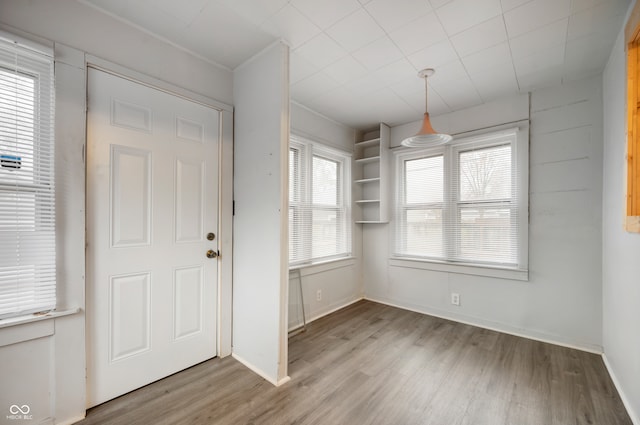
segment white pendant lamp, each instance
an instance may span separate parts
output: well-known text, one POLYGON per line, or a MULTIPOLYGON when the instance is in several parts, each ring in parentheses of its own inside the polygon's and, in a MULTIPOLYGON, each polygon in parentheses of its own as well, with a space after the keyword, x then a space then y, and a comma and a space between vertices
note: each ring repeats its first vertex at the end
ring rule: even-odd
POLYGON ((428 88, 427 79, 435 73, 434 69, 430 68, 421 70, 418 74, 418 77, 425 79, 425 111, 421 130, 415 135, 407 138, 402 141, 401 144, 407 147, 431 147, 447 143, 452 140, 452 136, 447 134, 439 133, 435 130, 433 128, 430 122, 427 99, 428 88))

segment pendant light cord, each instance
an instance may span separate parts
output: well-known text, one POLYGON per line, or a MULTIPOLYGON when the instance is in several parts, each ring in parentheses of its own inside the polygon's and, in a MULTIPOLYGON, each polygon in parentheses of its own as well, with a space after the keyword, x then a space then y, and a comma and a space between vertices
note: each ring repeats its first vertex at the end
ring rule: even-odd
POLYGON ((427 84, 428 77, 426 76, 424 77, 425 83, 425 113, 428 113, 428 82, 427 84))

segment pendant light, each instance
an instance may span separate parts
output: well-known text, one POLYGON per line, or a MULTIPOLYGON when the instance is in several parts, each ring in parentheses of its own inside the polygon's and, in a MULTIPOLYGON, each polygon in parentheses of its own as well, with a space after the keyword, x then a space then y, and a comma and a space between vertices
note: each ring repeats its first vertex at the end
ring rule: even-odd
POLYGON ((404 139, 401 143, 402 146, 411 147, 429 147, 447 143, 452 140, 452 136, 447 134, 439 133, 432 127, 429 116, 427 98, 428 88, 427 79, 435 73, 434 69, 430 68, 421 70, 418 74, 418 77, 425 79, 425 111, 421 130, 415 135, 404 139))

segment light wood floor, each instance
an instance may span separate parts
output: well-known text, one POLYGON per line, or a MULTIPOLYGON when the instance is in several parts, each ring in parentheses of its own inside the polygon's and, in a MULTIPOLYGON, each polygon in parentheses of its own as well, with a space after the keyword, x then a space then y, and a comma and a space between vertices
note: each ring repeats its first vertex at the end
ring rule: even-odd
POLYGON ((289 374, 292 381, 277 389, 231 358, 214 359, 91 409, 82 424, 230 424, 340 424, 351 425, 370 424, 497 425, 632 424, 606 371, 600 356, 486 330, 366 301, 362 301, 311 324, 306 332, 291 338, 289 348, 289 374))

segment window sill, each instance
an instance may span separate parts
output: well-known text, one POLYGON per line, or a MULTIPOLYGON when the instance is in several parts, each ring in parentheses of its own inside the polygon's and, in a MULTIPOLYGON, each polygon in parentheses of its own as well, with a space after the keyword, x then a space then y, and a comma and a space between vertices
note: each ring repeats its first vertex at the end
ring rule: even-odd
POLYGON ((298 270, 303 277, 345 267, 349 267, 355 265, 356 261, 355 257, 343 257, 341 258, 334 259, 316 263, 296 265, 289 268, 289 274, 298 270))
POLYGON ((58 318, 61 317, 78 313, 80 310, 80 308, 75 308, 59 311, 52 311, 48 313, 44 314, 28 314, 28 315, 12 317, 4 319, 0 319, 0 329, 13 326, 29 323, 45 320, 58 318))
POLYGON ((450 263, 417 259, 397 258, 389 258, 389 266, 427 270, 463 274, 513 280, 525 281, 529 281, 528 270, 522 270, 507 268, 494 267, 466 264, 454 264, 450 263))

